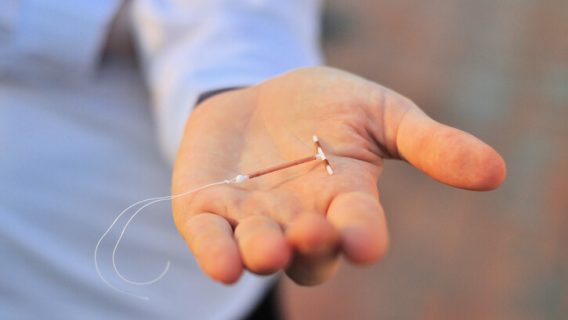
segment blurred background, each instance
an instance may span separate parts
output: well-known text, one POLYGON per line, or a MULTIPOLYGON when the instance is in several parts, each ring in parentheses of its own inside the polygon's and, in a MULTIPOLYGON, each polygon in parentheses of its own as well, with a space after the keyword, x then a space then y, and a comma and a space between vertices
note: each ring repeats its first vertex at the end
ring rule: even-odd
POLYGON ((328 64, 354 72, 401 92, 412 99, 434 118, 473 133, 496 148, 508 162, 508 179, 499 190, 486 193, 469 192, 452 189, 435 182, 403 163, 388 162, 380 183, 381 195, 390 226, 392 244, 389 254, 383 262, 367 268, 352 267, 343 261, 340 273, 329 283, 313 288, 298 287, 285 280, 281 295, 288 319, 567 319, 568 310, 568 0, 445 0, 433 1, 411 0, 329 0, 324 20, 324 47, 328 64))

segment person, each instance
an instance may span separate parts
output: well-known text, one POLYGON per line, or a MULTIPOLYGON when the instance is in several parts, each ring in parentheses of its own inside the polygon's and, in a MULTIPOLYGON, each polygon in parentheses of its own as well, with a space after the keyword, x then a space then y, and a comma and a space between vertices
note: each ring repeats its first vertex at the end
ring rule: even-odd
POLYGON ((318 19, 321 3, 315 0, 206 0, 70 1, 25 0, 0 3, 0 248, 0 316, 7 319, 64 318, 101 319, 237 319, 250 316, 275 277, 260 277, 283 271, 299 284, 320 284, 334 275, 339 255, 358 265, 377 262, 387 251, 388 232, 376 185, 385 159, 402 159, 442 183, 471 190, 489 190, 500 186, 505 176, 505 163, 492 148, 469 134, 434 121, 409 100, 390 89, 343 71, 322 66, 318 44, 318 19), (148 295, 150 300, 142 301, 109 290, 97 276, 92 263, 92 251, 97 239, 121 209, 140 199, 169 193, 178 194, 198 186, 311 154, 311 136, 318 134, 336 174, 329 176, 319 164, 303 165, 239 184, 215 186, 171 202, 175 226, 192 251, 188 253, 164 207, 137 220, 117 255, 119 268, 131 278, 141 279, 160 270, 165 256, 172 260, 170 272, 162 281, 146 287, 130 286, 120 282, 108 265, 112 242, 104 242, 101 251, 102 271, 110 282, 128 291, 148 295))

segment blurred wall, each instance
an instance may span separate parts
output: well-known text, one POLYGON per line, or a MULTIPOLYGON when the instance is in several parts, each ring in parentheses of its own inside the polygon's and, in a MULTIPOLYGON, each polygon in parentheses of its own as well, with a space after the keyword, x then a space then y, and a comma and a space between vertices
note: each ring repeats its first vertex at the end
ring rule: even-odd
POLYGON ((288 319, 567 319, 568 310, 568 0, 444 0, 432 1, 410 0, 336 0, 327 2, 324 36, 324 48, 330 65, 349 70, 392 88, 409 97, 436 119, 471 132, 494 146, 508 162, 508 179, 499 190, 487 193, 468 192, 449 188, 431 180, 404 163, 388 162, 380 183, 381 195, 389 221, 392 241, 390 253, 382 263, 366 268, 353 267, 345 263, 337 277, 328 283, 314 288, 302 288, 285 281, 282 297, 288 319))

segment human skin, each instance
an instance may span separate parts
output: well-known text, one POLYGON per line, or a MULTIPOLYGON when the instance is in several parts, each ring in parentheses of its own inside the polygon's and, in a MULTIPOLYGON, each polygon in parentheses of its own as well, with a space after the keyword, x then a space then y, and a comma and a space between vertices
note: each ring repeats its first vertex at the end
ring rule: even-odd
POLYGON ((315 154, 311 136, 318 135, 336 174, 329 176, 321 162, 315 161, 238 184, 215 186, 190 196, 173 200, 174 221, 204 272, 213 279, 227 284, 236 282, 245 268, 257 274, 269 274, 284 270, 298 284, 311 285, 323 282, 333 276, 340 254, 355 264, 373 264, 386 254, 389 240, 385 217, 379 198, 377 183, 385 159, 399 159, 407 162, 436 180, 451 186, 471 190, 492 190, 502 183, 506 174, 505 163, 496 151, 472 135, 432 120, 410 100, 391 90, 346 72, 330 68, 316 67, 295 70, 248 88, 221 93, 203 102, 189 117, 176 159, 173 175, 173 195, 198 186, 315 154))

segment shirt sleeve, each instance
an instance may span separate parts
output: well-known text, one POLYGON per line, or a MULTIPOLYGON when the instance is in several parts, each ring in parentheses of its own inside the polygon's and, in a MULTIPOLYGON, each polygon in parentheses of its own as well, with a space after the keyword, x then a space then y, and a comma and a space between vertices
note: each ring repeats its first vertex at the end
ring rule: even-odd
POLYGON ((198 95, 204 92, 221 88, 253 85, 291 69, 320 64, 321 60, 319 45, 319 22, 320 0, 168 0, 141 0, 135 2, 132 9, 135 38, 152 99, 159 139, 164 152, 169 159, 173 160, 178 147, 186 120, 193 108, 198 95))

